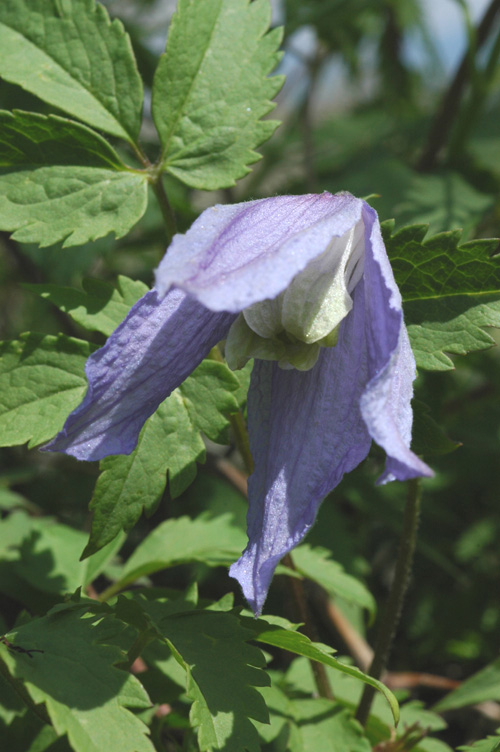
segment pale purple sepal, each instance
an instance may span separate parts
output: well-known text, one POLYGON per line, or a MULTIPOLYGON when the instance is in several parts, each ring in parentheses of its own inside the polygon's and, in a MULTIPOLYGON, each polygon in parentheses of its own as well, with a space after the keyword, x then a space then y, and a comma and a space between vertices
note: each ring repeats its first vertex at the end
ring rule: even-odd
POLYGON ((338 344, 333 350, 323 350, 316 366, 309 372, 284 371, 272 363, 256 361, 253 372, 248 407, 251 448, 256 470, 249 480, 248 546, 240 559, 231 567, 230 574, 240 582, 245 596, 256 614, 261 612, 276 565, 283 556, 301 541, 313 523, 321 501, 367 454, 373 437, 387 452, 386 470, 379 482, 433 474, 428 467, 410 451, 412 382, 415 376, 415 366, 402 316, 401 300, 383 244, 375 212, 365 205, 364 214, 366 237, 364 278, 355 289, 353 309, 341 325, 338 344))
POLYGON ((432 476, 432 470, 409 449, 411 443, 413 382, 416 376, 416 367, 403 318, 400 293, 396 284, 381 235, 380 226, 375 211, 365 204, 363 211, 366 240, 364 275, 365 299, 365 318, 366 350, 369 362, 369 381, 360 401, 361 413, 371 436, 387 453, 386 468, 378 483, 396 479, 401 481, 420 476, 432 476))
POLYGON ((216 343, 225 337, 234 318, 233 314, 211 312, 180 290, 173 290, 160 302, 156 291, 150 291, 133 306, 126 318, 110 337, 102 348, 91 355, 86 364, 86 371, 89 387, 83 402, 68 418, 62 430, 44 449, 51 451, 61 451, 83 460, 97 460, 112 454, 128 454, 133 451, 143 424, 159 405, 196 367, 216 343))
POLYGON ((359 410, 359 401, 367 379, 367 362, 363 339, 363 301, 356 302, 362 295, 362 284, 355 290, 355 303, 352 313, 342 322, 338 344, 334 349, 322 350, 317 364, 310 372, 284 371, 274 363, 256 361, 252 375, 248 406, 251 449, 255 463, 255 471, 249 480, 248 546, 239 561, 232 565, 229 573, 239 581, 247 600, 256 614, 260 614, 276 566, 283 555, 299 543, 313 523, 321 501, 340 481, 345 473, 355 468, 368 453, 371 440, 359 410))
POLYGON ((162 296, 173 286, 179 287, 195 297, 210 310, 239 312, 256 302, 275 297, 286 288, 295 275, 327 248, 333 237, 342 236, 359 220, 364 202, 347 193, 335 195, 325 192, 319 195, 281 196, 233 205, 218 205, 204 211, 185 235, 176 235, 157 271, 155 287, 162 296))

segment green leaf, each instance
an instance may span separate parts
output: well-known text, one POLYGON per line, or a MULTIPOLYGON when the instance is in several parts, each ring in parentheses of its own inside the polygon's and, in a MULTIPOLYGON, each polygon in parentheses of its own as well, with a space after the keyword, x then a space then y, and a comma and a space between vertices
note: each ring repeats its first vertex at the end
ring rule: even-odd
POLYGON ((131 280, 127 277, 119 275, 117 280, 116 287, 107 282, 98 279, 90 278, 84 279, 82 283, 83 290, 49 284, 27 284, 23 286, 48 300, 70 316, 77 323, 89 331, 97 331, 108 337, 123 320, 131 308, 149 289, 143 282, 131 280))
POLYGON ((412 442, 412 451, 419 455, 426 456, 440 456, 455 451, 461 444, 450 439, 432 417, 430 407, 419 400, 414 399, 412 403, 413 411, 412 442))
POLYGON ((497 730, 497 735, 493 736, 488 736, 488 738, 474 743, 472 746, 461 746, 456 749, 462 752, 500 752, 500 729, 497 730))
MULTIPOLYGON (((440 731, 447 727, 442 717, 426 709, 421 701, 409 701, 400 706, 400 720, 396 733, 396 739, 404 736, 406 729, 415 724, 423 731, 440 731)), ((390 709, 381 694, 375 696, 366 728, 366 733, 373 746, 390 738, 394 734, 393 717, 390 709)), ((362 692, 362 685, 352 677, 326 666, 327 674, 336 700, 352 712, 358 707, 362 692)), ((301 697, 315 691, 315 683, 310 664, 305 658, 299 658, 293 661, 284 678, 284 685, 293 696, 299 693, 301 697)), ((412 748, 412 752, 453 752, 446 744, 427 735, 412 748)))
POLYGON ((184 491, 196 476, 196 463, 205 461, 205 446, 200 435, 200 430, 213 440, 223 439, 229 424, 226 414, 237 411, 238 406, 233 393, 238 389, 238 381, 224 364, 205 360, 188 379, 165 400, 146 423, 140 435, 137 447, 129 456, 108 457, 101 462, 102 473, 98 479, 91 505, 94 514, 91 537, 83 556, 94 553, 114 538, 120 530, 130 531, 144 509, 148 516, 153 513, 164 491, 168 474, 171 495, 175 497, 184 491))
POLYGON ((191 723, 197 730, 200 750, 223 750, 227 752, 259 752, 260 748, 256 730, 250 719, 266 723, 268 719, 267 709, 259 692, 254 688, 269 685, 268 675, 261 669, 265 664, 265 658, 259 649, 246 644, 254 636, 252 630, 244 629, 234 615, 215 611, 195 611, 163 617, 164 611, 161 603, 155 602, 143 606, 171 647, 174 656, 186 672, 188 697, 193 701, 190 716, 191 723))
POLYGON ((123 236, 144 214, 147 204, 147 180, 144 174, 126 169, 110 145, 96 133, 82 125, 56 116, 46 117, 32 113, 0 111, 0 163, 4 168, 0 178, 0 228, 10 232, 15 240, 27 243, 36 243, 43 247, 62 241, 64 246, 79 245, 112 232, 118 237, 123 236))
POLYGON ((372 618, 376 611, 376 604, 372 595, 359 580, 345 572, 341 564, 331 559, 330 551, 320 547, 314 547, 304 544, 293 550, 293 561, 297 571, 309 579, 319 584, 331 594, 340 596, 346 600, 368 610, 372 618))
POLYGON ((67 734, 71 747, 77 752, 153 752, 154 747, 147 737, 147 727, 126 708, 145 708, 150 705, 148 697, 136 678, 130 673, 118 670, 114 665, 125 657, 117 647, 96 644, 100 633, 89 618, 81 618, 81 613, 73 609, 50 613, 45 617, 31 621, 11 631, 7 636, 14 645, 29 649, 43 650, 43 653, 33 653, 31 659, 27 654, 10 652, 4 645, 0 645, 0 660, 8 670, 14 684, 20 679, 35 704, 44 704, 52 723, 59 735, 67 734))
POLYGON ((462 683, 457 689, 452 691, 436 704, 435 711, 442 712, 448 710, 460 708, 486 701, 500 701, 500 659, 498 659, 462 683))
POLYGON ((381 682, 372 678, 354 666, 343 663, 331 656, 332 649, 320 643, 313 643, 304 634, 289 629, 285 629, 278 625, 270 623, 263 618, 253 620, 245 617, 241 617, 245 626, 254 630, 255 634, 254 638, 259 642, 281 648, 307 658, 324 664, 342 673, 359 680, 377 689, 386 699, 389 704, 394 721, 397 726, 399 718, 399 707, 396 699, 390 690, 381 682))
POLYGON ((196 518, 182 517, 165 521, 155 528, 135 550, 124 566, 119 584, 121 588, 142 577, 179 564, 198 561, 210 566, 229 565, 237 559, 247 542, 246 532, 234 526, 232 515, 226 514, 213 518, 205 512, 196 518))
POLYGON ((28 446, 32 447, 48 440, 61 428, 68 413, 79 404, 87 388, 84 370, 86 360, 92 350, 92 346, 85 342, 62 335, 55 336, 30 333, 22 335, 18 341, 0 343, 0 442, 2 446, 11 446, 29 442, 28 446))
POLYGON ((383 228, 384 238, 396 279, 403 298, 405 317, 413 350, 419 367, 428 370, 451 370, 454 364, 446 353, 464 354, 491 347, 495 341, 483 328, 490 326, 500 327, 500 256, 492 256, 498 248, 498 240, 476 239, 459 246, 461 231, 442 233, 423 241, 428 227, 421 225, 407 226, 392 236, 393 222, 385 222, 383 228))
POLYGON ((188 185, 200 189, 215 189, 231 186, 250 171, 248 165, 260 159, 254 149, 270 137, 278 125, 276 121, 260 119, 274 107, 270 101, 282 85, 283 77, 266 77, 279 60, 277 51, 281 38, 281 31, 276 29, 266 34, 270 20, 270 6, 268 0, 257 0, 251 3, 247 0, 179 0, 176 12, 171 22, 166 50, 157 68, 153 88, 153 115, 162 143, 164 169, 188 185))
POLYGON ((311 750, 319 752, 371 752, 371 745, 364 735, 361 726, 352 718, 350 713, 338 705, 333 705, 331 701, 323 698, 292 700, 292 709, 296 721, 298 734, 300 742, 295 748, 297 752, 307 752, 311 750))
POLYGON ((12 112, 0 110, 0 166, 7 168, 21 166, 25 168, 35 169, 40 166, 62 165, 110 168, 120 170, 125 168, 118 155, 108 142, 93 130, 73 121, 54 115, 45 116, 40 114, 16 110, 12 112))
POLYGON ((0 77, 25 89, 47 102, 96 128, 133 143, 137 141, 141 122, 143 92, 129 38, 119 20, 111 22, 105 8, 91 0, 3 0, 0 4, 0 77))

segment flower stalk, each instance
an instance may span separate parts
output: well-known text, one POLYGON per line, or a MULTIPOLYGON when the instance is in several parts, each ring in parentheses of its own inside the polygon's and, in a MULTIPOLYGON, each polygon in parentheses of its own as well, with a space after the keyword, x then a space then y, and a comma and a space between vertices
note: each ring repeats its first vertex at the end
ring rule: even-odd
MULTIPOLYGON (((421 482, 419 477, 408 481, 408 489, 407 500, 404 513, 403 524, 395 570, 394 578, 386 607, 380 624, 375 646, 373 659, 368 673, 371 677, 379 679, 385 670, 392 645, 400 619, 404 599, 410 578, 416 542, 421 498, 421 482)), ((366 684, 356 714, 356 718, 364 727, 368 719, 376 689, 366 684)))

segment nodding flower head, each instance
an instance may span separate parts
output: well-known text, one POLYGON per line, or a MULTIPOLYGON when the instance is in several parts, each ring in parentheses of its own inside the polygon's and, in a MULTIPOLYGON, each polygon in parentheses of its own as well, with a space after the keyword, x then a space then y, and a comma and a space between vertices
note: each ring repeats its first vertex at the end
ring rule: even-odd
POLYGON ((226 339, 225 351, 229 366, 236 369, 255 358, 248 398, 249 435, 255 469, 249 480, 248 545, 229 573, 238 580, 255 614, 261 612, 277 562, 300 542, 313 523, 321 500, 366 457, 373 439, 387 452, 386 467, 378 483, 433 474, 410 449, 412 417, 411 404, 415 365, 403 319, 401 300, 384 246, 376 213, 363 201, 345 193, 325 194, 276 197, 238 204, 216 206, 203 212, 185 235, 176 235, 157 271, 155 288, 139 301, 101 349, 89 357, 86 369, 89 387, 82 404, 69 416, 62 430, 45 449, 65 452, 85 461, 134 450, 142 424, 221 339, 226 339))

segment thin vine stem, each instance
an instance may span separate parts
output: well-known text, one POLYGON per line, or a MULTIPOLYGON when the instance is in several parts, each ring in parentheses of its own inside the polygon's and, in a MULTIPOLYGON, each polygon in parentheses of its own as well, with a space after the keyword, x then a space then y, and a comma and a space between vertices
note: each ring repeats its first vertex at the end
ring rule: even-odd
MULTIPOLYGON (((374 650, 374 656, 368 674, 375 679, 379 679, 385 670, 393 641, 400 619, 404 598, 410 578, 416 542, 420 508, 421 494, 421 480, 417 478, 408 481, 408 490, 398 554, 396 564, 394 578, 387 603, 380 623, 374 650)), ((364 727, 369 716, 375 692, 373 687, 365 685, 361 700, 356 713, 356 718, 364 727)))
MULTIPOLYGON (((430 129, 427 141, 417 166, 420 171, 430 171, 435 167, 439 153, 446 143, 450 132, 459 112, 463 93, 473 73, 470 62, 470 49, 467 49, 452 81, 442 100, 438 111, 430 129)), ((492 0, 477 28, 475 36, 475 46, 476 54, 487 40, 500 11, 500 0, 492 0)))
POLYGON ((157 174, 150 181, 152 187, 158 202, 163 218, 167 235, 167 245, 169 244, 177 230, 175 215, 170 204, 163 182, 161 174, 157 174))

